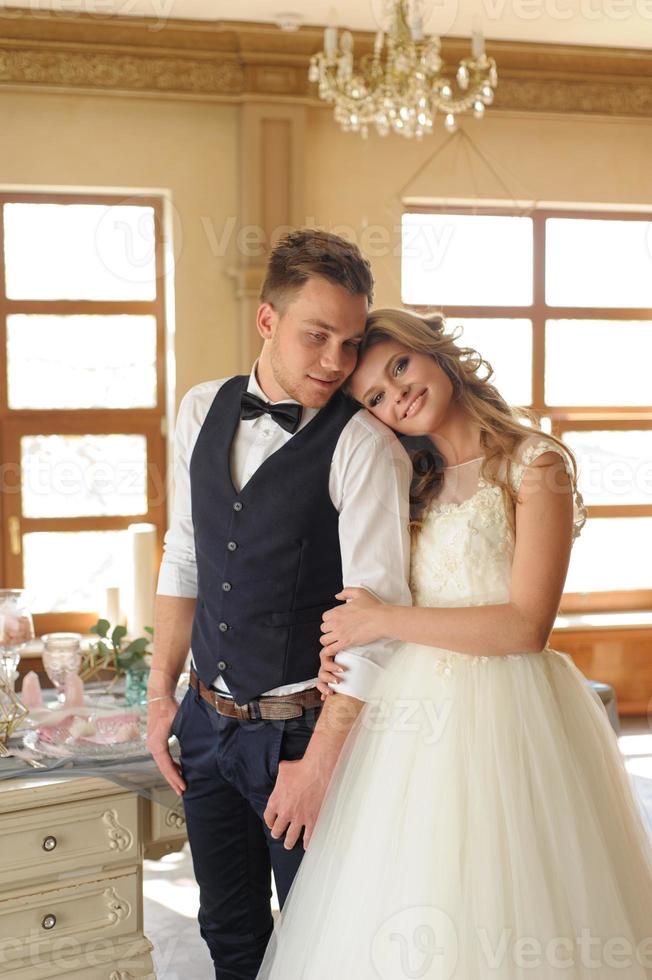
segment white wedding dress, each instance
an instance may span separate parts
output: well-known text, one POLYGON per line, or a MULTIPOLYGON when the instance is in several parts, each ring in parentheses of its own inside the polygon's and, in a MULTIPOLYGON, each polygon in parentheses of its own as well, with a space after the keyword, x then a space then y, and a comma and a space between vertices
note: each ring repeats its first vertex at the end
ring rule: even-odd
MULTIPOLYGON (((603 707, 569 657, 548 647, 536 654, 476 656, 407 643, 396 651, 347 739, 330 784, 313 835, 265 955, 257 980, 580 980, 641 980, 652 976, 652 852, 645 824, 603 707)), ((508 601, 514 544, 500 490, 480 478, 480 460, 447 469, 442 492, 430 509, 412 552, 413 599, 418 606, 473 606, 508 601)), ((525 465, 554 445, 534 435, 525 442, 512 478, 518 487, 525 465)), ((576 503, 576 529, 582 525, 581 503, 576 503)))

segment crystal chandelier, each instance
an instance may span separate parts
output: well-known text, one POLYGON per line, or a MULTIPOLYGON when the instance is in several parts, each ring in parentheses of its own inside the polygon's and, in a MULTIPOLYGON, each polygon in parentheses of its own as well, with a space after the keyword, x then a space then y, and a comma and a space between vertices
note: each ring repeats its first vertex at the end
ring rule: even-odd
POLYGON ((390 0, 388 30, 379 30, 376 36, 373 54, 364 56, 355 68, 353 56, 353 37, 350 31, 344 31, 339 39, 336 27, 327 27, 324 36, 324 50, 311 57, 309 80, 319 85, 319 98, 334 105, 334 117, 344 131, 360 132, 365 139, 372 124, 382 137, 393 131, 410 138, 420 139, 432 130, 437 111, 445 113, 445 127, 450 132, 456 130, 456 115, 472 108, 476 118, 482 118, 486 106, 492 103, 498 79, 495 60, 486 56, 482 34, 473 32, 471 57, 462 60, 457 70, 455 86, 447 74, 441 56, 440 37, 424 35, 421 0, 390 0))

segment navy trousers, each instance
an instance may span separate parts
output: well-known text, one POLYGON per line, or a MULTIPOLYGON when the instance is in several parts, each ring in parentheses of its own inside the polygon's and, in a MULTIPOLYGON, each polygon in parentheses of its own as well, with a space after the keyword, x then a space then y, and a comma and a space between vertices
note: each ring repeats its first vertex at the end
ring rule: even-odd
POLYGON ((281 908, 304 855, 303 834, 292 849, 284 849, 284 837, 274 840, 262 817, 277 777, 280 761, 302 759, 322 706, 307 710, 301 717, 284 721, 242 721, 220 715, 190 687, 173 721, 172 732, 180 742, 182 773, 187 786, 183 799, 194 872, 200 889, 199 926, 214 962, 216 980, 255 980, 274 925, 270 906, 272 871, 281 908))

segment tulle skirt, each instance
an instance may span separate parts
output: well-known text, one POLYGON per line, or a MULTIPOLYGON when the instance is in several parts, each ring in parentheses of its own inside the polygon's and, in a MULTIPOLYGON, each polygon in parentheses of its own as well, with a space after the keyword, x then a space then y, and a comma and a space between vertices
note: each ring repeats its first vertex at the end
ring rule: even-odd
POLYGON ((395 653, 348 737, 330 783, 314 832, 267 950, 257 980, 514 980, 524 978, 539 980, 639 980, 652 977, 652 854, 645 819, 635 797, 604 709, 568 656, 548 648, 538 654, 479 658, 407 643, 395 653))

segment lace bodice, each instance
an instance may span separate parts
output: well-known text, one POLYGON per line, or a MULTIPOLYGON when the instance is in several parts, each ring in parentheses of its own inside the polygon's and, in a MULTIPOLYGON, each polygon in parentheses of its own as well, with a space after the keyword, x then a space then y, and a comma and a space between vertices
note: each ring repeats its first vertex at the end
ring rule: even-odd
MULTIPOLYGON (((514 549, 514 536, 509 524, 501 489, 481 478, 482 458, 445 470, 444 481, 440 492, 424 517, 422 528, 412 543, 411 584, 415 606, 460 606, 485 605, 509 601, 511 573, 514 549)), ((520 461, 512 465, 510 475, 514 489, 518 491, 526 468, 539 456, 548 451, 558 452, 564 460, 567 472, 572 474, 570 460, 556 444, 537 433, 526 439, 520 448, 520 461)), ((574 538, 578 535, 587 516, 580 493, 575 491, 574 516, 574 538)))

